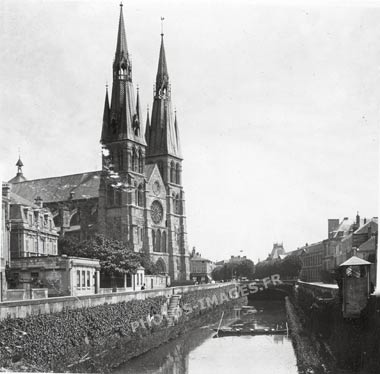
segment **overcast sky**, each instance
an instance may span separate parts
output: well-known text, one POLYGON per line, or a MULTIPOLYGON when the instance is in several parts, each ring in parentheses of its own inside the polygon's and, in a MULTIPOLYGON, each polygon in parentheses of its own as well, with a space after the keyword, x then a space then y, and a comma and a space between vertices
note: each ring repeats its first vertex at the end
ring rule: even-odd
MULTIPOLYGON (((377 216, 378 205, 380 92, 380 2, 336 2, 330 6, 305 1, 294 3, 207 0, 197 1, 154 1, 128 0, 123 6, 129 52, 132 56, 134 85, 139 84, 142 107, 151 106, 160 42, 160 17, 165 16, 165 48, 172 89, 173 104, 177 109, 184 158, 182 179, 185 188, 189 249, 194 246, 206 257, 217 260, 242 253, 255 260, 266 257, 275 241, 283 242, 287 251, 327 237, 327 218, 355 217, 357 209, 365 217, 377 216)), ((101 168, 99 143, 106 82, 112 83, 112 69, 119 15, 119 1, 2 1, 0 5, 0 100, 1 178, 6 181, 15 175, 19 147, 24 165, 24 175, 30 179, 91 171, 101 168)))

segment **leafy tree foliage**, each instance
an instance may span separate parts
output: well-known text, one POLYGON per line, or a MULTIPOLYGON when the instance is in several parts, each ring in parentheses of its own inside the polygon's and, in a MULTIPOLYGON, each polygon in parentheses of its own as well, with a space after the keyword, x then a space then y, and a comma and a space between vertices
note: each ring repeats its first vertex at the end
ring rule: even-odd
POLYGON ((89 240, 80 242, 76 242, 70 239, 60 238, 58 242, 58 250, 60 255, 64 254, 70 256, 82 257, 96 259, 100 260, 101 272, 106 275, 120 275, 126 273, 135 273, 138 267, 143 266, 147 274, 157 274, 157 267, 152 263, 147 254, 143 253, 135 252, 122 242, 99 235, 89 240))
POLYGON ((283 259, 268 260, 260 262, 256 265, 255 272, 255 278, 262 278, 270 276, 274 274, 279 274, 283 277, 298 277, 300 272, 302 268, 302 262, 299 256, 294 255, 290 255, 283 259))
POLYGON ((223 281, 229 280, 233 278, 238 278, 245 277, 249 279, 253 279, 254 269, 254 264, 251 260, 247 259, 240 262, 233 263, 230 262, 223 265, 215 268, 212 273, 212 278, 217 281, 225 280, 223 281))

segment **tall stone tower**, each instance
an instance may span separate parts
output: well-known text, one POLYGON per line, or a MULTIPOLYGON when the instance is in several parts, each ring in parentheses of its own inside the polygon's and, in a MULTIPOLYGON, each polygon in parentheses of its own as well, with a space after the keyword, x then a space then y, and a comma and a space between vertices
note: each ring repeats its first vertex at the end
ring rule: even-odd
POLYGON ((147 153, 146 160, 146 164, 157 164, 159 170, 166 190, 166 224, 168 232, 169 273, 174 274, 176 279, 186 279, 189 275, 189 261, 187 239, 185 208, 185 198, 181 175, 182 171, 182 158, 177 118, 176 112, 173 116, 171 96, 171 90, 165 53, 163 33, 161 33, 161 45, 155 86, 154 97, 150 126, 146 128, 147 153))
POLYGON ((102 172, 99 194, 99 231, 107 236, 132 244, 135 251, 143 250, 144 234, 146 229, 145 194, 145 167, 146 145, 138 92, 136 100, 132 81, 132 65, 127 46, 122 5, 120 5, 120 15, 115 56, 113 64, 113 77, 111 103, 109 103, 108 88, 106 92, 101 139, 103 149, 102 172))

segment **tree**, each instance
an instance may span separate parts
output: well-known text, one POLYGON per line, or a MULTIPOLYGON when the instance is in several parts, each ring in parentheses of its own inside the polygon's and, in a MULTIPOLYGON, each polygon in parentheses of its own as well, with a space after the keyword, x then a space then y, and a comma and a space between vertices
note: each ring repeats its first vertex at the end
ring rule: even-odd
POLYGON ((222 280, 226 281, 234 278, 245 277, 251 279, 253 278, 254 268, 254 264, 251 260, 247 259, 240 262, 232 263, 231 262, 227 263, 222 266, 219 266, 214 269, 212 273, 212 278, 217 281, 221 281, 222 280))
POLYGON ((287 256, 284 260, 282 260, 280 265, 279 274, 283 276, 289 276, 293 277, 298 276, 302 268, 302 262, 299 256, 293 255, 289 255, 291 256, 287 256))
POLYGON ((58 242, 58 250, 60 255, 64 254, 70 256, 82 257, 96 259, 100 260, 101 272, 106 275, 121 275, 125 273, 135 273, 139 266, 143 266, 147 274, 157 274, 157 267, 152 263, 147 254, 143 253, 135 252, 125 244, 119 241, 107 238, 98 234, 92 239, 80 242, 75 242, 69 239, 64 238, 60 238, 58 242))
POLYGON ((213 279, 213 280, 218 281, 224 280, 223 271, 223 266, 219 266, 215 268, 214 268, 211 275, 213 279))
POLYGON ((302 262, 299 256, 293 255, 289 255, 282 260, 280 259, 270 260, 266 260, 257 264, 255 270, 255 278, 264 278, 270 276, 274 274, 279 274, 283 277, 298 277, 299 274, 302 268, 302 262))

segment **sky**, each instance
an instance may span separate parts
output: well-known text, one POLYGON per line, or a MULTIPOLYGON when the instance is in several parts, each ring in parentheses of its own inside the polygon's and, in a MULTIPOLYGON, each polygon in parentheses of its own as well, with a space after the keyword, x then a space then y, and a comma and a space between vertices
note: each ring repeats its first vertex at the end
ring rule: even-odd
MULTIPOLYGON (((282 242, 288 251, 327 238, 327 218, 355 217, 358 210, 362 217, 377 217, 379 186, 380 20, 380 2, 300 2, 197 0, 128 0, 123 5, 129 51, 132 57, 134 86, 139 86, 142 107, 151 106, 160 45, 161 17, 165 17, 164 26, 166 56, 172 90, 172 101, 177 110, 183 154, 183 183, 185 191, 189 250, 193 247, 212 260, 228 259, 232 255, 245 255, 255 261, 266 257, 275 242, 282 242)), ((0 177, 5 182, 15 175, 17 158, 20 150, 26 178, 33 179, 101 169, 100 139, 106 82, 112 84, 112 69, 119 15, 119 1, 83 1, 1 0, 0 5, 0 177)))

